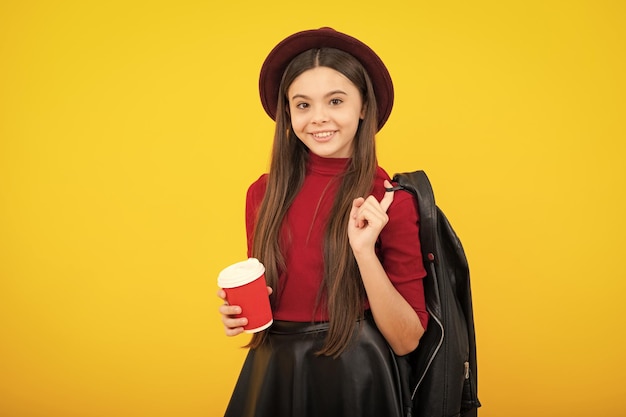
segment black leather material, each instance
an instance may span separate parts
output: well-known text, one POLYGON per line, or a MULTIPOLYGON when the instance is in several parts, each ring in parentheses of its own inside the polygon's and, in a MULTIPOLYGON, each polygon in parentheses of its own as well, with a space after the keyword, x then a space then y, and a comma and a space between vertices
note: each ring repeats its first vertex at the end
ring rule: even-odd
POLYGON ((476 343, 468 263, 460 241, 443 212, 437 207, 430 182, 423 170, 410 173, 396 174, 393 181, 416 197, 420 218, 420 240, 424 262, 428 275, 424 281, 426 303, 430 316, 428 327, 416 350, 411 354, 398 358, 404 395, 405 416, 426 417, 475 417, 480 404, 477 393, 476 343))
POLYGON ((321 347, 328 328, 328 323, 302 323, 275 321, 268 331, 266 342, 260 347, 249 352, 225 415, 231 417, 402 417, 402 398, 396 358, 370 317, 355 324, 360 327, 355 339, 347 349, 336 359, 315 354, 321 347))

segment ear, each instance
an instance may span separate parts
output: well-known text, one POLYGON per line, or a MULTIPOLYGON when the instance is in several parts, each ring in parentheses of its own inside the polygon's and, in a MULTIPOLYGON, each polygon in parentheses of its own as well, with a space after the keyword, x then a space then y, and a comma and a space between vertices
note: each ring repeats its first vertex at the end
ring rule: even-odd
POLYGON ((367 103, 364 103, 361 110, 360 115, 361 116, 359 116, 361 120, 364 120, 365 115, 367 108, 367 103))

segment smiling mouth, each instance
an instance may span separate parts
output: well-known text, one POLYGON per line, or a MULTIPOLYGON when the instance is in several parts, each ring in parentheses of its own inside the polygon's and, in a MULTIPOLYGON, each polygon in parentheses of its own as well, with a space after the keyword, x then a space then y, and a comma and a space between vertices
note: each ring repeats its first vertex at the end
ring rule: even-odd
POLYGON ((321 139, 321 140, 329 138, 334 135, 335 131, 326 131, 324 132, 312 133, 312 136, 316 139, 321 139))

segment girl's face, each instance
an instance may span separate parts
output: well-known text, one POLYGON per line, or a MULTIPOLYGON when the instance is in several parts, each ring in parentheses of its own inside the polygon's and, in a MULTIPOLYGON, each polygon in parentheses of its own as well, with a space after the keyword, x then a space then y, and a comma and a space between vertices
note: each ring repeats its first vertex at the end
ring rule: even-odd
POLYGON ((361 118, 364 112, 361 94, 355 85, 341 73, 328 67, 316 67, 302 73, 292 83, 288 90, 288 97, 292 128, 297 137, 305 144, 310 151, 321 157, 336 158, 346 158, 352 156, 353 142, 361 118))

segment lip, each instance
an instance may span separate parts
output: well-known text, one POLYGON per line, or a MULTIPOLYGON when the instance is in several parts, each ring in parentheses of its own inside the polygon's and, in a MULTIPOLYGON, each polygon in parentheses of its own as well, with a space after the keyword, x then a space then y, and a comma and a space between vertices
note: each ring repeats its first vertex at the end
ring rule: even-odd
POLYGON ((310 135, 315 141, 320 142, 327 142, 333 138, 337 132, 336 130, 326 130, 322 131, 312 132, 309 133, 310 135))

